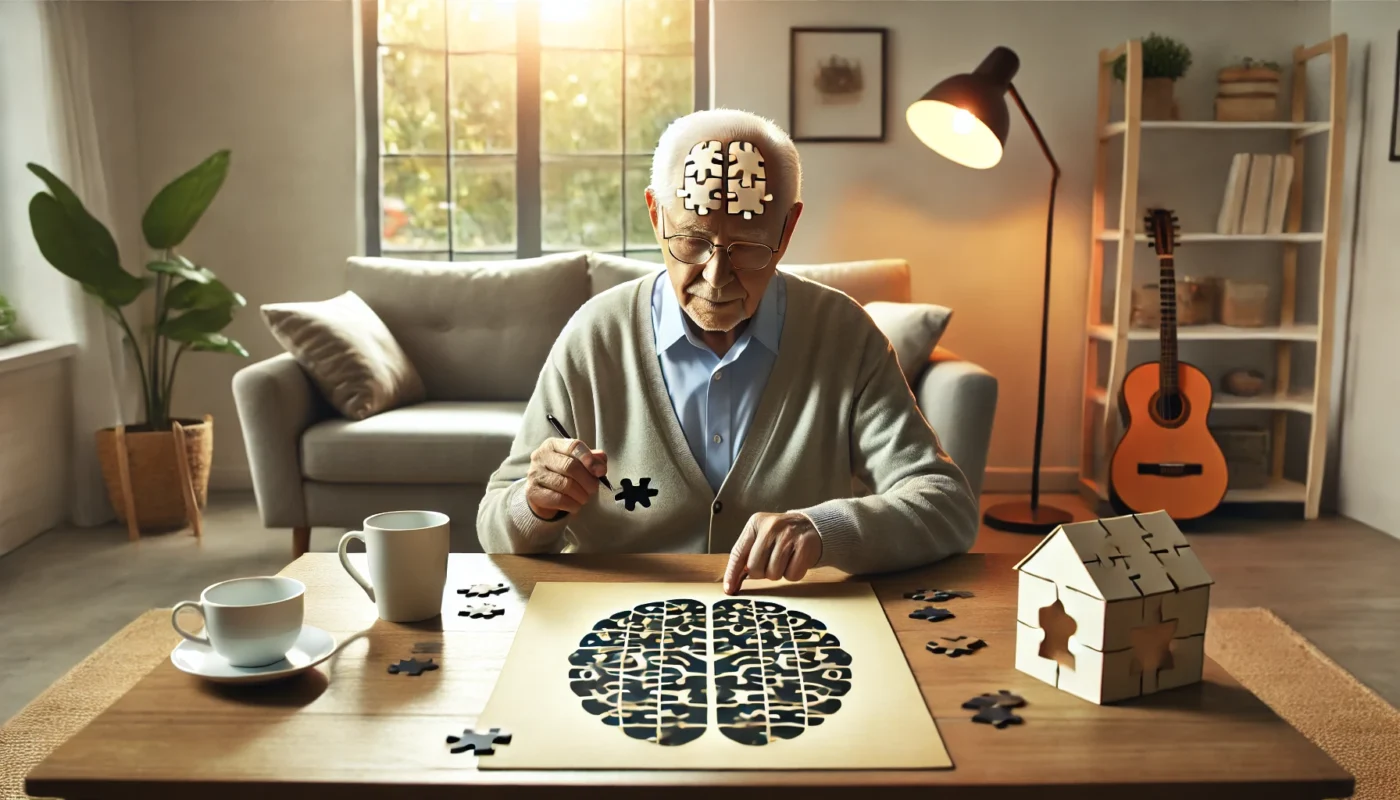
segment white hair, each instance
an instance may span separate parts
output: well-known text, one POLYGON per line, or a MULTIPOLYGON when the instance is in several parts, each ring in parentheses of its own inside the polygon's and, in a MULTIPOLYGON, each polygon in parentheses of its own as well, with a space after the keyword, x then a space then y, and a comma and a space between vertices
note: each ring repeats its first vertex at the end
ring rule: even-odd
POLYGON ((662 134, 653 154, 650 187, 662 207, 671 208, 677 199, 677 190, 682 188, 684 163, 691 148, 698 142, 710 140, 727 141, 737 140, 750 142, 757 146, 765 161, 767 191, 773 195, 775 206, 785 212, 792 204, 801 201, 801 164, 797 148, 787 133, 773 121, 750 112, 732 109, 709 109, 692 113, 675 119, 662 134))

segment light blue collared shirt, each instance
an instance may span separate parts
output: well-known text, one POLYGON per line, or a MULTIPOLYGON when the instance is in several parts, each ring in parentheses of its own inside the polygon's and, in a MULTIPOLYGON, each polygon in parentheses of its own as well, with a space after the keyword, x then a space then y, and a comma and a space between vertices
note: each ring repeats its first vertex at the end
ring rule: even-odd
POLYGON ((693 455, 714 491, 718 491, 738 455, 777 356, 786 308, 786 285, 781 272, 773 275, 750 323, 722 359, 687 326, 685 314, 664 271, 655 280, 652 298, 652 318, 658 358, 671 402, 693 455))

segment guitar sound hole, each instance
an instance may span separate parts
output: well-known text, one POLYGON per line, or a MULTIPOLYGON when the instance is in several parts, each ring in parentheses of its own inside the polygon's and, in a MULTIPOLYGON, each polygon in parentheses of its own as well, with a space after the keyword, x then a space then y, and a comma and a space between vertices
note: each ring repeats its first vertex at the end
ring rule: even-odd
POLYGON ((1188 406, 1185 396, 1178 391, 1170 394, 1157 393, 1153 398, 1152 405, 1156 422, 1167 427, 1175 427, 1184 422, 1188 410, 1188 406))

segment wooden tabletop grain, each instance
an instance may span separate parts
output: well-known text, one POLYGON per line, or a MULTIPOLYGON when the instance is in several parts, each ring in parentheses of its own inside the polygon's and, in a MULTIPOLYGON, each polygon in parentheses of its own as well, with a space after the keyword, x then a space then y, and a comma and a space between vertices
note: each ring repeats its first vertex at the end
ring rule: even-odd
MULTIPOLYGON (((378 621, 373 606, 330 554, 309 554, 282 571, 308 585, 306 620, 349 642, 340 653, 317 668, 282 684, 233 688, 204 682, 163 663, 30 774, 26 789, 34 796, 101 799, 162 797, 282 799, 400 797, 416 800, 508 797, 580 797, 849 797, 861 790, 879 789, 881 796, 927 797, 930 787, 956 788, 956 797, 1093 798, 1339 798, 1353 792, 1353 778, 1210 660, 1202 683, 1112 706, 1096 706, 1046 685, 1013 668, 1016 590, 1012 555, 968 555, 914 571, 871 579, 956 766, 942 771, 715 772, 623 771, 531 772, 477 771, 474 756, 449 754, 444 737, 472 725, 487 700, 536 581, 720 581, 726 557, 678 555, 520 557, 453 554, 441 618, 409 626, 378 621), (1008 689, 1025 697, 1024 724, 1000 730, 973 722, 960 703, 980 693, 1008 689), (957 618, 934 624, 906 616, 919 604, 901 598, 903 591, 930 586, 973 590, 977 597, 949 602, 957 618), (512 585, 511 593, 491 599, 508 609, 495 619, 467 619, 454 612, 467 603, 454 590, 499 580, 512 585), (442 642, 441 669, 418 678, 388 674, 387 665, 408 656, 418 642, 442 642), (984 639, 989 647, 954 660, 925 651, 929 639, 962 634, 984 639)), ((817 570, 812 580, 851 580, 837 571, 817 570)))

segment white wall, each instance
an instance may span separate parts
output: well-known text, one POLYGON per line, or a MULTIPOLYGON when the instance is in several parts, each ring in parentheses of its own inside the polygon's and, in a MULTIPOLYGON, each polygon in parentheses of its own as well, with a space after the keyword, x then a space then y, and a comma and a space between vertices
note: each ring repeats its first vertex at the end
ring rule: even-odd
MULTIPOLYGON (((1001 393, 989 462, 989 488, 1023 485, 1030 463, 1035 414, 1042 258, 1049 170, 1023 121, 1014 112, 1004 161, 991 171, 975 172, 943 159, 921 145, 904 124, 904 108, 944 76, 972 70, 994 45, 1009 45, 1022 59, 1016 84, 1063 168, 1056 218, 1044 463, 1049 487, 1072 488, 1078 462, 1096 98, 1096 61, 1099 50, 1154 31, 1179 37, 1193 49, 1195 63, 1178 88, 1183 118, 1210 119, 1217 66, 1244 54, 1287 62, 1294 47, 1329 37, 1328 4, 1307 2, 933 2, 716 0, 714 89, 717 104, 745 108, 788 124, 788 36, 792 26, 881 26, 889 28, 888 140, 877 144, 801 144, 807 203, 788 258, 795 262, 892 256, 906 258, 914 266, 914 300, 952 306, 956 313, 943 343, 986 367, 1000 379, 1001 393)), ((1233 151, 1286 148, 1287 140, 1253 134, 1214 140, 1176 134, 1143 143, 1140 202, 1156 201, 1176 206, 1186 230, 1212 228, 1229 159, 1233 151)), ((1277 273, 1278 249, 1232 245, 1178 256, 1181 271, 1277 273)), ((1153 279, 1156 263, 1145 248, 1136 257, 1140 283, 1153 279)), ((1271 354, 1238 352, 1230 358, 1271 363, 1271 354)), ((1214 355, 1183 346, 1183 357, 1206 362, 1214 355)), ((1206 370, 1218 373, 1229 361, 1206 370)))
MULTIPOLYGON (((344 290, 344 259, 361 250, 356 133, 358 129, 351 2, 201 2, 137 2, 132 12, 139 149, 140 193, 143 205, 169 181, 220 148, 232 149, 231 169, 221 192, 182 249, 190 258, 210 268, 249 301, 226 332, 246 345, 255 361, 281 352, 260 318, 257 306, 270 302, 327 298, 344 290)), ((215 486, 251 486, 231 388, 232 375, 250 361, 219 354, 190 354, 181 363, 173 406, 176 416, 214 415, 216 442, 212 481, 215 486)))
POLYGON ((1400 236, 1400 164, 1388 161, 1390 130, 1396 85, 1396 37, 1400 27, 1400 3, 1355 0, 1332 3, 1333 31, 1347 34, 1352 52, 1354 146, 1360 145, 1359 197, 1356 193, 1358 173, 1349 174, 1345 188, 1347 215, 1346 237, 1350 237, 1355 221, 1356 239, 1343 245, 1343 270, 1351 260, 1350 288, 1339 284, 1339 302, 1345 304, 1350 294, 1350 329, 1344 341, 1347 363, 1339 409, 1341 437, 1338 500, 1340 512, 1400 538, 1400 421, 1395 414, 1400 405, 1400 373, 1395 370, 1395 349, 1400 340, 1400 236), (1364 127, 1360 101, 1365 92, 1364 127))

